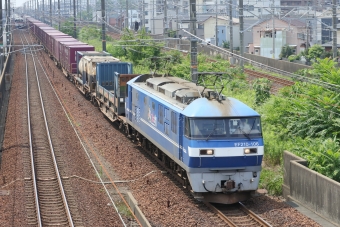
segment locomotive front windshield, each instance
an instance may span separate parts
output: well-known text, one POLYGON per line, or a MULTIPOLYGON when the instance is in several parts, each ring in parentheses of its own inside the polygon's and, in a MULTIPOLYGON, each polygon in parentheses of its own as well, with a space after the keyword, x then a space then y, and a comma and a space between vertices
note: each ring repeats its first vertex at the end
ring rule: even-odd
POLYGON ((186 118, 185 123, 185 135, 190 138, 195 139, 209 139, 242 138, 247 138, 263 136, 262 135, 260 120, 260 117, 248 117, 244 118, 186 118))

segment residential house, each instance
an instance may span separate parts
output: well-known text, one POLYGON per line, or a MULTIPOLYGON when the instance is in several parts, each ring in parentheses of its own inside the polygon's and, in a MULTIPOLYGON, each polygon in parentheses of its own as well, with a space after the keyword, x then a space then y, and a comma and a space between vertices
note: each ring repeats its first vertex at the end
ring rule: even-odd
POLYGON ((305 22, 295 19, 281 19, 276 18, 272 19, 268 19, 258 24, 253 27, 253 43, 249 44, 248 51, 253 54, 262 56, 272 58, 278 59, 280 53, 283 46, 288 45, 293 48, 293 53, 297 54, 304 50, 306 46, 307 38, 307 30, 305 22), (274 38, 272 37, 274 32, 274 38))
MULTIPOLYGON (((327 42, 321 45, 321 46, 325 48, 326 51, 332 51, 333 46, 333 42, 331 41, 329 42, 327 42)), ((340 24, 337 24, 337 48, 339 51, 340 47, 340 24)), ((330 40, 332 40, 332 33, 330 33, 330 40)))
MULTIPOLYGON (((217 18, 214 16, 210 16, 205 20, 199 23, 199 27, 203 25, 204 35, 204 39, 210 39, 215 40, 216 34, 216 25, 217 27, 217 33, 218 41, 217 45, 222 47, 223 43, 223 42, 227 42, 230 41, 230 28, 229 24, 230 22, 229 17, 223 16, 218 16, 217 18)), ((239 47, 240 43, 239 23, 239 19, 235 18, 232 18, 233 22, 233 46, 235 47, 239 47)))
POLYGON ((152 34, 163 34, 164 28, 165 27, 172 30, 176 30, 177 24, 180 28, 180 22, 185 18, 189 18, 189 0, 179 0, 167 1, 167 21, 164 20, 164 0, 145 0, 144 9, 145 9, 144 13, 145 21, 144 25, 145 25, 146 30, 152 34))

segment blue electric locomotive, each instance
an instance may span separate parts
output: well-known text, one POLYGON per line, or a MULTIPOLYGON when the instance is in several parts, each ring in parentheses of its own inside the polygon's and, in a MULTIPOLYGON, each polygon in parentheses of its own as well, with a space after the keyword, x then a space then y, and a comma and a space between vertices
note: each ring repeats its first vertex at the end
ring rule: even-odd
POLYGON ((196 197, 206 201, 229 204, 247 199, 258 187, 261 169, 261 164, 264 152, 260 115, 245 104, 233 98, 228 98, 222 95, 220 91, 212 90, 176 77, 159 77, 151 75, 141 75, 127 82, 126 101, 126 121, 136 136, 146 148, 153 149, 153 153, 178 175, 183 181, 185 186, 189 186, 196 197))

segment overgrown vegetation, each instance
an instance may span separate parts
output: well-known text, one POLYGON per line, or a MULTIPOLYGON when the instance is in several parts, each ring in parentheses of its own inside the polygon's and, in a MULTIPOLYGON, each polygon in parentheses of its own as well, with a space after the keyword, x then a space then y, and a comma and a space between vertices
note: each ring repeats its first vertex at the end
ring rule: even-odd
MULTIPOLYGON (((340 124, 340 97, 338 93, 318 86, 298 81, 294 86, 284 88, 278 95, 270 96, 269 92, 271 83, 264 79, 256 80, 252 86, 245 79, 245 75, 237 68, 231 68, 228 62, 220 58, 213 61, 206 56, 198 54, 198 71, 222 71, 226 73, 227 82, 224 92, 227 96, 232 96, 242 101, 256 110, 262 115, 262 125, 265 144, 265 152, 264 161, 266 167, 262 170, 260 186, 266 188, 272 194, 281 195, 282 178, 282 154, 284 150, 289 150, 307 160, 310 168, 340 182, 340 146, 339 142, 340 124)), ((151 73, 149 72, 166 73, 190 80, 190 58, 177 51, 161 52, 162 43, 154 43, 145 31, 141 31, 136 35, 126 30, 122 39, 107 43, 107 49, 113 56, 118 57, 122 60, 133 62, 135 73, 151 73)), ((335 67, 335 62, 329 59, 319 59, 320 54, 319 47, 309 48, 308 57, 313 63, 313 69, 300 71, 299 74, 316 78, 329 83, 340 85, 340 70, 335 67)), ((98 38, 88 38, 88 42, 97 47, 98 43, 98 38)))

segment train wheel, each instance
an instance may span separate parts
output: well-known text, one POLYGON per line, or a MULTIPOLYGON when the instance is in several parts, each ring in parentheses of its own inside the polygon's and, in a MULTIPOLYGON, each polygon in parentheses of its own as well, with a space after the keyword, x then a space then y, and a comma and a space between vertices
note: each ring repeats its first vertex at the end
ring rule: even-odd
POLYGON ((98 107, 98 104, 95 97, 93 96, 91 99, 92 104, 96 107, 98 107))

